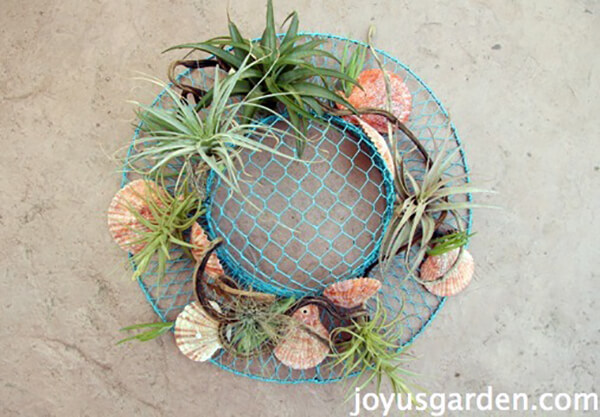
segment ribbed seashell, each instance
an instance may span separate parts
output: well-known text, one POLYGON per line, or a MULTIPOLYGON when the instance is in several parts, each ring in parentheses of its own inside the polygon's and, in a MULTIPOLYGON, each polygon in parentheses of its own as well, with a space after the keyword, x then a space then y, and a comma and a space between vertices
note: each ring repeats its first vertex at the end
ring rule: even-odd
POLYGON ((145 247, 145 243, 135 243, 141 237, 140 234, 149 230, 148 228, 139 221, 134 213, 138 213, 144 218, 150 221, 154 221, 148 202, 152 197, 159 207, 161 204, 158 198, 159 188, 154 182, 141 179, 131 182, 117 192, 110 204, 108 211, 108 227, 114 241, 124 250, 134 254, 138 253, 145 247))
POLYGON ((377 130, 367 123, 358 117, 354 116, 354 121, 359 124, 362 129, 372 142, 380 154, 391 174, 394 175, 394 163, 392 154, 385 140, 377 130))
POLYGON ((381 282, 375 279, 369 278, 356 278, 337 282, 331 285, 324 290, 323 295, 335 304, 345 308, 352 308, 360 306, 381 289, 381 282))
MULTIPOLYGON (((197 247, 197 248, 191 250, 192 255, 197 262, 201 261, 210 243, 207 235, 203 228, 198 223, 194 223, 191 229, 190 240, 191 244, 197 247)), ((224 271, 216 253, 213 252, 210 256, 205 268, 205 272, 212 277, 219 277, 224 275, 224 271)))
MULTIPOLYGON (((448 275, 444 281, 430 284, 426 283, 424 285, 427 290, 432 293, 439 296, 450 296, 455 295, 462 291, 468 286, 472 279, 474 272, 474 261, 472 256, 467 250, 463 250, 462 254, 455 267, 448 275)), ((438 279, 448 272, 454 263, 458 255, 460 249, 458 248, 440 255, 430 256, 421 264, 420 277, 422 281, 432 281, 438 279)))
MULTIPOLYGON (((293 369, 303 370, 315 367, 325 359, 329 351, 329 346, 321 341, 314 335, 305 330, 301 327, 295 327, 287 334, 283 340, 275 347, 274 352, 275 357, 285 365, 293 369)), ((327 330, 320 321, 319 314, 319 308, 315 305, 308 305, 301 308, 292 315, 292 317, 302 323, 314 332, 327 340, 329 339, 329 334, 327 330)))
MULTIPOLYGON (((348 102, 358 109, 363 107, 380 108, 384 109, 388 108, 388 94, 384 74, 381 69, 375 68, 362 71, 359 75, 356 80, 361 87, 354 86, 350 94, 347 98, 348 102)), ((405 123, 408 121, 412 108, 412 96, 407 86, 400 75, 386 71, 389 81, 391 89, 391 112, 400 122, 405 123)), ((372 114, 362 114, 360 118, 381 133, 386 134, 388 120, 384 116, 372 114)), ((345 119, 353 123, 357 123, 352 116, 344 116, 345 119)), ((338 107, 342 107, 338 103, 338 107)))
POLYGON ((177 317, 175 323, 175 341, 180 351, 189 358, 195 361, 202 362, 209 359, 222 347, 219 338, 219 323, 208 315, 199 302, 192 302, 186 306, 182 312, 177 317))

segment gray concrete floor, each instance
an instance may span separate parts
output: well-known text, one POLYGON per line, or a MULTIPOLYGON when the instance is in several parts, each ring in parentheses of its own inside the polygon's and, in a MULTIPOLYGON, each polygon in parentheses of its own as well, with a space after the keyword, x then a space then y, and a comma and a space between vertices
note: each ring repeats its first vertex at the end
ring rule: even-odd
MULTIPOLYGON (((154 92, 135 87, 134 70, 163 77, 170 57, 159 53, 167 45, 219 35, 226 29, 226 4, 217 0, 130 1, 2 1, 0 17, 0 191, 2 196, 0 215, 0 415, 5 416, 198 416, 346 416, 352 405, 342 403, 342 384, 280 386, 238 377, 207 364, 194 365, 178 353, 170 337, 145 344, 115 347, 119 326, 153 320, 153 313, 126 272, 123 255, 106 231, 105 211, 119 183, 118 163, 109 156, 131 139, 133 112, 126 99, 149 100, 154 92)), ((495 391, 549 392, 598 391, 600 351, 598 251, 600 186, 600 128, 596 120, 600 110, 600 2, 591 0, 517 1, 319 1, 275 2, 278 22, 294 7, 300 12, 302 28, 362 39, 370 23, 378 26, 377 45, 403 60, 428 82, 448 108, 463 138, 475 181, 500 193, 484 201, 502 205, 504 210, 476 212, 472 248, 478 266, 476 280, 463 295, 452 300, 411 350, 419 357, 410 367, 423 375, 420 382, 431 391, 452 392, 479 391, 492 384, 495 391)), ((230 14, 247 34, 259 35, 263 24, 264 0, 231 0, 230 14)))

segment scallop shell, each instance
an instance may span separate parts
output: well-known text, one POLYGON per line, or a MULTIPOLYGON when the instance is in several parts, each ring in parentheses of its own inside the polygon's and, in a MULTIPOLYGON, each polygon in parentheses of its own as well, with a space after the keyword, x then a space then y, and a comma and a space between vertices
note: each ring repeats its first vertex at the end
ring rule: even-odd
MULTIPOLYGON (((439 296, 450 296, 455 295, 462 291, 468 286, 472 279, 474 272, 474 261, 472 256, 468 251, 464 250, 455 268, 450 272, 445 281, 436 283, 429 284, 425 283, 424 285, 427 290, 432 293, 439 296)), ((458 255, 460 249, 458 248, 443 254, 428 257, 421 266, 420 273, 421 280, 426 281, 432 281, 437 279, 444 275, 453 265, 458 255)))
MULTIPOLYGON (((347 99, 355 108, 366 107, 387 108, 387 92, 382 70, 378 68, 363 70, 356 80, 363 88, 354 87, 350 95, 347 99)), ((391 89, 391 112, 397 117, 400 122, 405 123, 408 121, 412 108, 412 97, 408 88, 400 75, 388 72, 391 89)), ((381 133, 387 133, 387 120, 384 116, 371 114, 365 114, 360 116, 360 118, 381 133)), ((356 124, 352 117, 345 116, 346 120, 356 124)))
POLYGON ((392 154, 385 140, 377 130, 367 123, 362 120, 358 117, 354 116, 354 120, 359 124, 362 129, 372 142, 382 157, 387 167, 392 175, 394 175, 394 163, 392 154))
MULTIPOLYGON (((160 188, 153 182, 140 179, 131 182, 117 192, 110 204, 108 211, 108 227, 114 241, 124 250, 134 254, 138 253, 145 247, 145 243, 134 243, 140 239, 140 234, 150 230, 136 218, 135 212, 139 213, 142 217, 150 221, 154 220, 147 200, 153 196, 155 200, 160 188)), ((159 206, 160 201, 156 201, 159 206)))
MULTIPOLYGON (((210 242, 206 233, 198 223, 194 223, 191 230, 190 243, 198 247, 197 249, 191 249, 192 255, 197 262, 200 262, 204 256, 207 247, 209 246, 210 242)), ((224 271, 216 253, 213 252, 210 256, 205 268, 205 272, 212 277, 219 277, 224 275, 224 271)))
MULTIPOLYGON (((313 368, 323 361, 326 357, 329 351, 329 347, 314 335, 305 330, 301 327, 296 327, 289 332, 282 341, 274 349, 274 354, 277 359, 290 368, 299 370, 313 368)), ((301 308, 292 315, 292 317, 304 324, 314 332, 325 339, 329 340, 329 334, 327 330, 320 321, 319 314, 319 308, 315 305, 308 305, 301 308)))
POLYGON ((326 288, 323 295, 335 304, 345 308, 353 308, 361 305, 378 292, 381 288, 381 282, 375 279, 369 278, 357 278, 341 281, 333 284, 326 288))
POLYGON ((202 362, 209 359, 222 347, 219 340, 219 323, 210 317, 202 307, 199 302, 192 302, 186 306, 182 312, 177 316, 175 324, 175 341, 180 351, 189 358, 195 361, 202 362))

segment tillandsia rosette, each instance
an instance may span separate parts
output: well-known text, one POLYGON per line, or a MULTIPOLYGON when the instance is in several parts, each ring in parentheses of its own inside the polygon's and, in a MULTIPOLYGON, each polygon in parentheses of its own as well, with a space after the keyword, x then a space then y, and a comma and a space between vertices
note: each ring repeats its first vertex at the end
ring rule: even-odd
POLYGON ((446 298, 465 290, 474 275, 474 259, 465 248, 471 236, 472 193, 484 191, 470 184, 460 142, 446 112, 425 84, 396 60, 366 44, 329 35, 300 34, 297 12, 288 15, 286 33, 276 34, 272 3, 268 0, 266 29, 259 40, 247 40, 230 19, 228 35, 201 42, 181 44, 168 50, 188 50, 186 57, 176 60, 168 67, 169 85, 150 79, 164 90, 151 106, 137 103, 140 123, 126 158, 122 189, 116 194, 108 210, 109 231, 116 242, 131 257, 133 275, 162 321, 125 327, 121 330, 134 333, 120 341, 146 341, 171 332, 180 351, 195 362, 210 361, 237 373, 267 380, 328 382, 356 376, 353 384, 388 381, 397 393, 410 390, 412 374, 404 368, 407 347, 434 317, 446 298), (202 52, 212 56, 201 58, 189 54, 202 52))

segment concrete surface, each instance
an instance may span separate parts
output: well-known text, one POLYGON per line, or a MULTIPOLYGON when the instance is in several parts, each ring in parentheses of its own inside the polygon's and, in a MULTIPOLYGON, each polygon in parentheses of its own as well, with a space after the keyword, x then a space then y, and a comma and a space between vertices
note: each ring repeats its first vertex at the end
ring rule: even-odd
MULTIPOLYGON (((198 40, 222 33, 226 27, 226 7, 223 1, 28 1, 2 0, 0 18, 0 196, 0 300, 0 416, 295 416, 347 415, 353 408, 341 402, 341 384, 281 386, 238 377, 209 365, 193 365, 179 353, 169 337, 145 344, 115 347, 119 326, 154 320, 152 311, 126 273, 124 257, 106 231, 105 210, 119 183, 113 152, 130 141, 133 112, 126 99, 149 100, 155 92, 138 88, 130 78, 136 70, 163 77, 170 57, 158 52, 175 42, 198 40)), ((431 391, 452 392, 479 391, 492 384, 495 391, 551 392, 598 391, 600 354, 598 249, 600 186, 600 127, 596 120, 600 111, 600 2, 591 0, 517 1, 315 1, 275 2, 278 22, 294 7, 301 13, 301 28, 363 38, 370 23, 378 25, 377 45, 405 61, 430 84, 447 106, 463 138, 476 181, 501 193, 482 200, 503 205, 502 212, 479 211, 475 218, 472 252, 478 263, 477 278, 465 294, 449 302, 437 320, 414 345, 412 369, 424 375, 419 381, 431 391)), ((263 24, 264 0, 231 0, 231 16, 247 34, 259 35, 263 24)))

